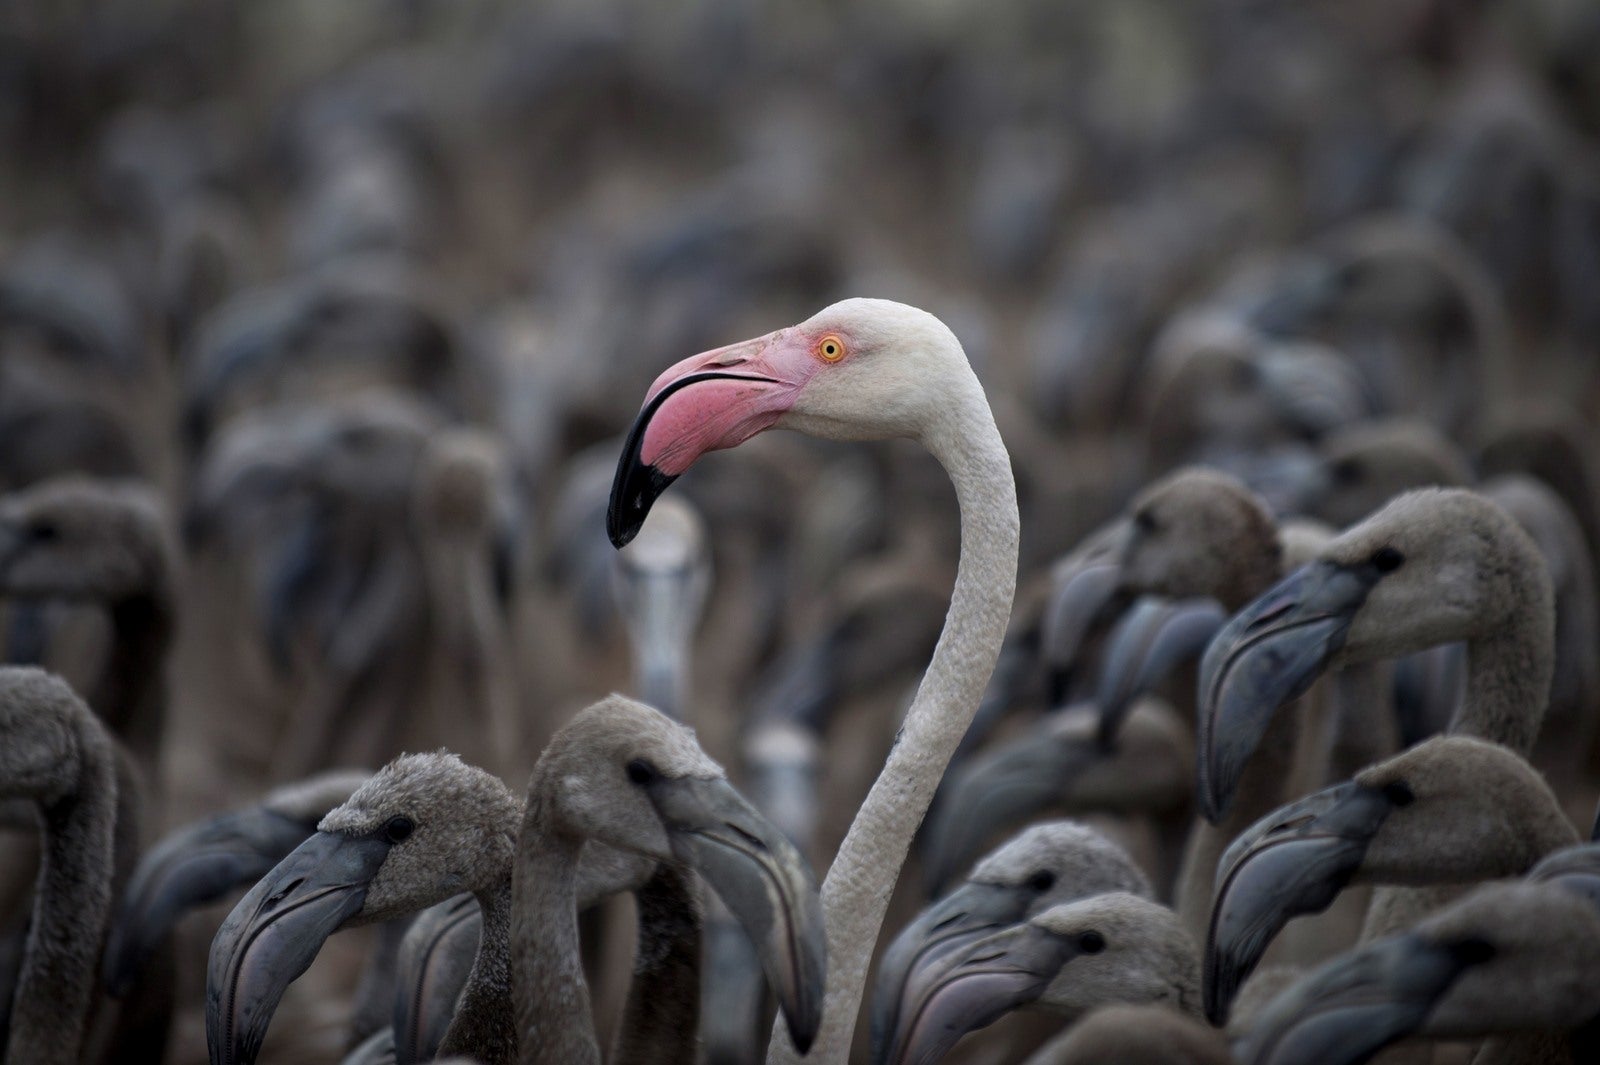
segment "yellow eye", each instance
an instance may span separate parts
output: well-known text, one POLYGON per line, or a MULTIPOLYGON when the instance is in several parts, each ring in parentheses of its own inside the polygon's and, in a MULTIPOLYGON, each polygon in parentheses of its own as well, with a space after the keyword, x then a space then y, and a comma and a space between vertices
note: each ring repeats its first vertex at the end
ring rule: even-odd
POLYGON ((819 356, 830 362, 836 362, 844 356, 846 349, 842 340, 837 336, 831 334, 823 337, 817 344, 816 349, 819 356))

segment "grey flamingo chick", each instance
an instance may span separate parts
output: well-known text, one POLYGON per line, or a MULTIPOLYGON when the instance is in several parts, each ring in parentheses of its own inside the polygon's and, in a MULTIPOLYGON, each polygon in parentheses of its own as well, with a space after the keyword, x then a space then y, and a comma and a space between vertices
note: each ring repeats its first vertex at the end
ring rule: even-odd
MULTIPOLYGON (((744 802, 684 729, 649 708, 614 695, 581 713, 552 739, 530 782, 527 811, 497 779, 446 754, 402 756, 323 820, 320 830, 248 893, 217 933, 208 979, 208 1037, 214 1063, 253 1061, 277 1000, 334 930, 420 910, 466 889, 476 895, 484 923, 476 958, 440 1051, 446 1055, 462 1052, 489 1062, 599 1060, 577 948, 578 856, 588 838, 703 874, 758 940, 767 972, 801 1040, 815 1030, 822 978, 820 907, 806 869, 793 849, 744 802)), ((694 1016, 678 1018, 694 1029, 694 1016)))
POLYGON ((1295 915, 1321 911, 1349 883, 1430 885, 1464 883, 1523 874, 1548 853, 1576 842, 1577 836, 1550 787, 1524 759, 1503 747, 1465 736, 1435 737, 1357 775, 1354 779, 1280 808, 1241 835, 1222 858, 1206 948, 1206 1010, 1213 1023, 1224 1023, 1235 991, 1251 972, 1275 934, 1295 915))
POLYGON ((934 952, 943 953, 1072 899, 1119 891, 1150 897, 1148 880, 1122 848, 1088 826, 1069 820, 1034 824, 979 861, 961 884, 927 907, 892 940, 881 957, 872 999, 872 1027, 875 1058, 881 1060, 898 1020, 909 970, 934 952))
POLYGON ((1460 489, 1424 489, 1403 495, 1365 521, 1334 538, 1312 560, 1238 613, 1214 639, 1202 662, 1200 721, 1201 789, 1215 809, 1227 806, 1238 767, 1246 762, 1280 706, 1299 695, 1329 666, 1390 658, 1443 643, 1463 641, 1467 643, 1468 689, 1452 720, 1449 731, 1500 743, 1527 757, 1548 702, 1554 655, 1554 614, 1550 576, 1535 544, 1503 509, 1481 495, 1460 489))
POLYGON ((1481 1065, 1572 1062, 1564 1037, 1600 1013, 1600 917, 1589 898, 1559 882, 1517 882, 1486 885, 1407 930, 1328 961, 1266 1005, 1234 1047, 1236 1058, 1247 1065, 1357 1065, 1402 1038, 1471 1039, 1497 1035, 1474 1060, 1481 1065))
MULTIPOLYGON (((1550 575, 1536 545, 1505 510, 1478 493, 1457 489, 1423 489, 1399 497, 1369 519, 1333 538, 1314 559, 1234 617, 1212 643, 1201 664, 1200 761, 1201 789, 1216 802, 1226 801, 1224 766, 1245 760, 1278 706, 1299 694, 1330 664, 1350 664, 1407 654, 1443 643, 1466 643, 1467 692, 1450 720, 1448 732, 1500 743, 1524 758, 1529 755, 1548 703, 1554 660, 1554 608, 1550 575)), ((1368 906, 1361 937, 1364 942, 1406 927, 1459 894, 1459 886, 1423 888, 1379 886, 1368 906)))
POLYGON ((907 976, 908 999, 882 1061, 888 1065, 933 1065, 967 1033, 991 1024, 1010 1011, 1023 1008, 1041 1009, 1071 1021, 1096 1008, 1115 1003, 1156 1004, 1198 1017, 1201 1003, 1198 952, 1174 911, 1137 895, 1117 891, 1066 902, 1026 920, 966 943, 951 952, 926 956, 907 976))
MULTIPOLYGON (((585 838, 701 873, 752 938, 796 1044, 808 1048, 821 1021, 824 962, 821 907, 809 869, 791 843, 729 785, 720 767, 703 753, 690 732, 649 707, 614 695, 580 714, 554 737, 533 770, 512 883, 517 902, 511 932, 517 1027, 523 1062, 579 1063, 600 1061, 579 954, 575 915, 577 858, 585 838)), ((695 1031, 698 975, 692 989, 674 988, 688 1000, 679 1003, 678 1021, 695 1031)))

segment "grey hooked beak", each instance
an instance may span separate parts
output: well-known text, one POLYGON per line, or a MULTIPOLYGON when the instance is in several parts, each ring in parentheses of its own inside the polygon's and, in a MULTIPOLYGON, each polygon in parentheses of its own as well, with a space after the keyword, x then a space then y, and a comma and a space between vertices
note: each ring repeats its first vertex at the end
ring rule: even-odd
POLYGON ((1133 702, 1162 682, 1175 667, 1201 653, 1228 617, 1221 606, 1207 597, 1173 601, 1154 596, 1141 597, 1119 622, 1110 639, 1096 697, 1100 712, 1100 743, 1109 747, 1133 702))
POLYGON ((1041 621, 1041 656, 1049 675, 1049 699, 1053 704, 1065 698, 1091 633, 1127 602, 1127 595, 1122 589, 1122 567, 1114 561, 1098 560, 1085 565, 1072 574, 1052 594, 1046 605, 1041 621))
POLYGON ((1207 1018, 1218 1027, 1225 1023, 1237 990, 1254 970, 1274 937, 1292 917, 1324 911, 1357 871, 1371 840, 1394 807, 1382 791, 1349 781, 1280 808, 1245 831, 1223 855, 1208 932, 1204 960, 1204 999, 1207 1018))
POLYGON ((826 971, 826 934, 815 876, 792 843, 745 800, 725 779, 715 778, 662 779, 651 785, 651 797, 671 834, 674 853, 704 878, 745 930, 755 946, 797 1049, 805 1054, 820 1027, 826 971))
POLYGON ((1377 572, 1317 561, 1296 571, 1236 614, 1211 642, 1202 660, 1199 688, 1198 754, 1199 800, 1206 819, 1216 824, 1230 807, 1238 780, 1274 714, 1281 707, 1305 692, 1342 648, 1348 629, 1377 579, 1377 572))
POLYGON ((307 969, 328 937, 362 909, 370 882, 389 853, 390 845, 382 840, 319 832, 305 841, 249 891, 220 926, 210 950, 206 986, 207 1038, 211 1065, 248 1065, 256 1059, 272 1017, 288 985, 307 969))
POLYGON ((1053 934, 1033 924, 1019 924, 954 945, 951 949, 930 951, 908 972, 904 1003, 885 1056, 875 1059, 874 1065, 933 1065, 967 1033, 988 1026, 1006 1014, 1036 1001, 1079 949, 1074 940, 1053 934))
POLYGON ((457 1002, 475 960, 482 926, 481 912, 473 894, 461 894, 420 913, 402 943, 398 961, 392 1027, 395 1065, 404 1065, 433 1060, 455 1014, 457 1002))
POLYGON ((1233 1044, 1234 1056, 1245 1065, 1360 1065, 1385 1047, 1417 1031, 1454 981, 1471 966, 1488 960, 1493 950, 1482 942, 1438 943, 1409 932, 1336 957, 1314 970, 1264 1007, 1249 1032, 1233 1044))
POLYGON ((143 856, 132 876, 107 941, 103 975, 110 994, 119 998, 130 989, 152 954, 186 912, 219 898, 230 889, 255 882, 316 831, 314 826, 260 806, 206 820, 171 833, 143 856))
POLYGON ((881 958, 871 1000, 871 1031, 874 1062, 883 1062, 899 1020, 909 976, 912 969, 999 929, 1020 922, 1037 893, 1021 885, 1002 885, 969 881, 925 909, 896 936, 881 958))
POLYGON ((955 875, 983 853, 986 844, 997 832, 1020 825, 1069 795, 1082 769, 1107 756, 1096 740, 1034 729, 1024 736, 975 757, 951 773, 930 816, 923 836, 926 842, 925 875, 930 894, 937 894, 955 875))

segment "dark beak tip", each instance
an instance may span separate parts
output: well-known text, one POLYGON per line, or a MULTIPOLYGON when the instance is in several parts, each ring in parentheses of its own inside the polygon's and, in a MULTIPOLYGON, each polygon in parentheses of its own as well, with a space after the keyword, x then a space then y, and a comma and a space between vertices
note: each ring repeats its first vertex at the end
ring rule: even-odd
POLYGON ((614 548, 619 550, 628 545, 635 538, 643 523, 624 523, 620 518, 614 515, 608 515, 607 526, 608 537, 614 548))
POLYGON ((1227 1022, 1231 1004, 1231 993, 1225 991, 1223 986, 1225 975, 1220 961, 1212 951, 1208 950, 1203 985, 1203 1007, 1205 1016, 1210 1023, 1217 1027, 1223 1027, 1227 1022))

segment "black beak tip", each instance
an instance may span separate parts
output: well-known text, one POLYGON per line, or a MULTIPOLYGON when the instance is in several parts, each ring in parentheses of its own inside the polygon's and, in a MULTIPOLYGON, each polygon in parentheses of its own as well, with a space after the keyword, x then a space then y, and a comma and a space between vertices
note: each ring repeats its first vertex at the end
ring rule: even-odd
POLYGON ((1209 1023, 1219 1028, 1225 1025, 1229 1016, 1233 989, 1223 985, 1229 982, 1225 968, 1214 952, 1208 951, 1207 963, 1203 985, 1203 1005, 1205 1015, 1209 1023))
POLYGON ((656 467, 642 463, 632 453, 625 453, 619 464, 614 480, 606 517, 607 534, 614 547, 620 550, 634 539, 641 528, 654 502, 677 478, 663 473, 656 467))
POLYGON ((802 1030, 791 1029, 791 1038, 797 1050, 801 1056, 806 1056, 814 1042, 817 1033, 815 1026, 808 1026, 802 1030))
POLYGON ((607 535, 614 548, 620 550, 633 540, 642 526, 642 519, 630 521, 619 514, 614 508, 607 514, 607 535))

